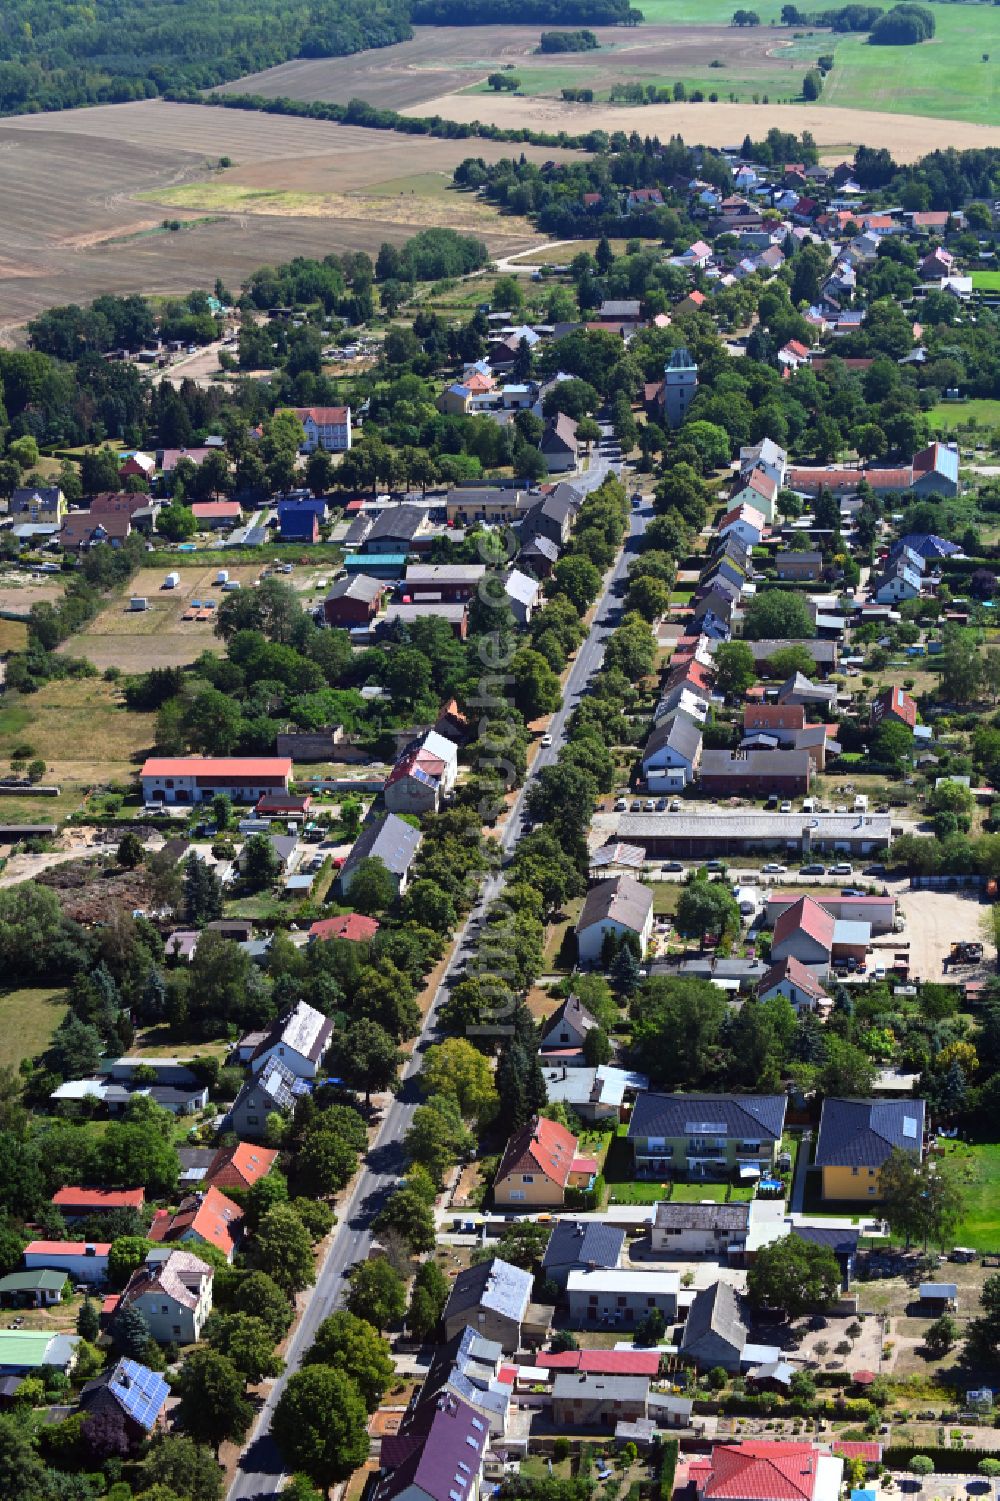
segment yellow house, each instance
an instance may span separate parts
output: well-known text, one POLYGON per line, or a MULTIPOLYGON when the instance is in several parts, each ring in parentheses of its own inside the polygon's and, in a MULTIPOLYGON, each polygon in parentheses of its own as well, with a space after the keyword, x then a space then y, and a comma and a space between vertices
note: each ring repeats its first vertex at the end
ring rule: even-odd
POLYGON ((66 509, 65 497, 59 486, 41 486, 37 487, 20 487, 14 490, 9 505, 9 513, 16 523, 25 523, 57 525, 62 522, 66 509))
POLYGON ((822 1173, 822 1196, 825 1201, 877 1201, 880 1197, 880 1171, 893 1151, 899 1149, 922 1157, 925 1125, 925 1104, 922 1100, 830 1099, 824 1101, 814 1161, 822 1173))
POLYGON ((577 1140, 568 1129, 556 1122, 536 1117, 512 1136, 509 1140, 498 1170, 494 1191, 495 1205, 512 1207, 563 1206, 567 1186, 580 1182, 580 1170, 574 1171, 577 1160, 577 1140))

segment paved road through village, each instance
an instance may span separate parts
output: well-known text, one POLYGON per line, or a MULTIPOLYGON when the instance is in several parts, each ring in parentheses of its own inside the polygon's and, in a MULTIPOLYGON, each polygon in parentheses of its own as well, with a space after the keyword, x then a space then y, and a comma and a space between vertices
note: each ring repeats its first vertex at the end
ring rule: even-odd
MULTIPOLYGON (((501 891, 504 878, 500 871, 484 882, 478 901, 460 929, 451 958, 438 987, 402 1079, 402 1088, 386 1109, 383 1122, 348 1198, 337 1205, 339 1221, 301 1320, 293 1333, 286 1355, 286 1371, 269 1392, 229 1492, 228 1501, 254 1501, 279 1494, 283 1479, 281 1456, 269 1433, 271 1417, 287 1376, 297 1370, 321 1322, 342 1302, 348 1269, 367 1257, 372 1238, 371 1221, 406 1168, 401 1147, 420 1097, 416 1079, 425 1049, 439 1038, 437 1018, 440 1007, 457 974, 475 952, 478 931, 485 909, 501 891)), ((630 512, 630 533, 604 583, 588 634, 573 663, 565 685, 562 704, 549 725, 553 745, 539 751, 504 827, 501 843, 504 857, 510 856, 523 832, 524 792, 540 769, 554 761, 563 743, 567 718, 601 665, 606 641, 616 626, 622 610, 618 587, 624 578, 652 512, 647 502, 630 512)), ((583 480, 572 483, 592 490, 611 472, 619 471, 618 451, 606 438, 583 480)))

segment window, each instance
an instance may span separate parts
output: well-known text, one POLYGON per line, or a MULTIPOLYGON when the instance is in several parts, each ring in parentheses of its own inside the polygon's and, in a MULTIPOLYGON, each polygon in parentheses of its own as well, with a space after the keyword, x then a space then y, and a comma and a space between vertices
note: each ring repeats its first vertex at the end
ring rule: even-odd
POLYGON ((877 1191, 876 1185, 870 1185, 868 1188, 868 1193, 873 1196, 877 1191))
POLYGON ((851 1168, 852 1176, 856 1177, 859 1176, 859 1169, 856 1167, 851 1168))
POLYGON ((181 1333, 181 1327, 178 1323, 172 1326, 174 1334, 179 1336, 181 1333))
POLYGON ((626 1305, 627 1300, 625 1296, 619 1296, 616 1300, 616 1306, 623 1309, 626 1305))
POLYGON ((534 1175, 530 1174, 522 1174, 522 1182, 526 1184, 533 1184, 534 1180, 534 1175))
POLYGON ((511 1201, 522 1201, 526 1198, 523 1190, 512 1190, 510 1192, 510 1197, 511 1201))
POLYGON ((598 1302, 598 1298, 596 1294, 591 1294, 589 1297, 589 1306, 596 1307, 598 1302))

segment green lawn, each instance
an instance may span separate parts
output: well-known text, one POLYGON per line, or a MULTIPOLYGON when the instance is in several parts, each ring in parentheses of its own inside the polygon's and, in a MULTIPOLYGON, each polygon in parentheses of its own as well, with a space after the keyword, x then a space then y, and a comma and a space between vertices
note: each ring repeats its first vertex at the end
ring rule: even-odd
POLYGON ((1000 271, 978 270, 972 272, 972 281, 974 289, 988 291, 1000 291, 1000 271))
POLYGON ((995 124, 1000 114, 1000 8, 977 4, 933 5, 936 30, 934 39, 917 47, 871 46, 863 35, 846 36, 821 49, 834 51, 835 67, 824 83, 821 104, 995 124))
POLYGON ((35 1056, 47 1047, 56 1028, 68 1009, 63 989, 50 987, 27 987, 0 990, 0 1065, 18 1069, 23 1059, 35 1056))
MULTIPOLYGON (((980 429, 1000 428, 1000 400, 983 398, 951 402, 941 402, 929 409, 928 416, 931 426, 939 430, 948 430, 968 427, 972 423, 980 429)), ((1000 279, 1000 273, 978 273, 986 275, 995 275, 1000 279)))
POLYGON ((966 1196, 966 1212, 954 1234, 954 1243, 983 1251, 995 1252, 1000 1250, 1000 1143, 978 1143, 946 1142, 944 1159, 954 1167, 966 1196))

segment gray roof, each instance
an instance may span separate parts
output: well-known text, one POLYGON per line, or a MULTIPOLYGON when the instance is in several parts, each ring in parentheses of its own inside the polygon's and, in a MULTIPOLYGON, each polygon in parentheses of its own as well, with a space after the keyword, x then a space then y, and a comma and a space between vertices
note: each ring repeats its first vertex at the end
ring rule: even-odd
POLYGON ((477 584, 486 574, 486 564, 479 564, 411 564, 406 567, 405 583, 477 584))
POLYGON ((422 839, 422 832, 394 814, 387 812, 366 823, 345 862, 340 875, 351 873, 364 858, 379 858, 391 873, 401 877, 407 872, 422 839))
POLYGON ((889 814, 845 814, 771 813, 754 809, 734 809, 716 813, 662 813, 622 815, 618 821, 618 833, 621 838, 640 843, 645 839, 671 837, 700 838, 707 842, 736 838, 780 841, 800 839, 807 828, 814 841, 852 840, 860 836, 874 845, 889 845, 891 838, 891 818, 889 814))
POLYGON ((539 595, 539 586, 536 580, 515 568, 510 571, 505 582, 505 592, 525 606, 533 606, 539 595))
POLYGON ((742 1351, 746 1343, 748 1331, 741 1319, 736 1295, 730 1283, 720 1281, 696 1293, 688 1314, 680 1347, 683 1352, 694 1345, 707 1334, 713 1334, 727 1341, 734 1349, 742 1351))
POLYGON ((629 1139, 649 1137, 677 1138, 704 1131, 730 1138, 777 1141, 781 1137, 787 1103, 785 1095, 667 1094, 644 1093, 638 1096, 634 1105, 628 1132, 629 1139))
POLYGON ((366 603, 373 603, 385 592, 386 586, 385 582, 366 575, 354 575, 356 576, 337 578, 327 596, 327 600, 337 600, 344 598, 362 601, 366 603))
POLYGON ((654 1224, 656 1228, 669 1229, 744 1232, 749 1228, 750 1204, 745 1202, 735 1202, 730 1204, 712 1203, 700 1203, 696 1204, 666 1201, 658 1201, 655 1207, 654 1224))
POLYGON ((541 1035, 543 1042, 561 1023, 565 1022, 574 1029, 584 1034, 599 1026, 598 1021, 575 993, 565 999, 551 1016, 541 1024, 541 1035))
POLYGON ((831 685, 814 684, 808 677, 797 671, 793 676, 782 685, 778 692, 777 699, 779 703, 785 702, 790 696, 805 696, 812 699, 832 703, 836 698, 836 687, 831 685))
POLYGON ((625 1228, 599 1222, 560 1220, 553 1230, 541 1262, 543 1271, 548 1267, 570 1265, 580 1267, 617 1267, 625 1239, 625 1228))
POLYGON ((553 1385, 553 1397, 555 1401, 582 1398, 586 1400, 638 1402, 647 1398, 650 1383, 648 1377, 610 1375, 575 1371, 557 1372, 553 1385))
POLYGON ((702 742, 702 729, 680 710, 675 710, 656 723, 647 740, 643 754, 645 759, 664 748, 668 748, 689 763, 693 763, 702 742))
POLYGON ((807 776, 811 760, 807 750, 778 749, 742 750, 741 752, 710 750, 703 752, 700 769, 701 778, 724 776, 736 779, 742 776, 807 776))
POLYGON ((600 306, 599 314, 601 318, 615 318, 638 319, 641 314, 641 302, 636 299, 619 300, 613 299, 605 299, 600 306))
POLYGON ((823 1105, 815 1155, 815 1165, 880 1167, 888 1158, 895 1147, 921 1154, 924 1132, 925 1105, 923 1100, 845 1099, 827 1098, 823 1105))
POLYGON ((791 1233, 811 1244, 826 1246, 838 1256, 845 1257, 853 1257, 857 1251, 860 1233, 858 1229, 831 1228, 798 1224, 792 1227, 791 1233))
POLYGON ((819 566, 822 562, 822 553, 818 551, 788 551, 776 553, 774 561, 777 568, 783 564, 792 563, 799 563, 819 566))
POLYGON ((837 643, 816 639, 802 638, 804 639, 767 639, 748 642, 753 653, 755 662, 767 661, 776 653, 790 646, 799 646, 805 649, 817 664, 833 666, 837 659, 837 643))
POLYGON ((543 535, 537 535, 526 542, 519 552, 522 559, 527 558, 534 554, 543 557, 548 561, 553 563, 558 559, 560 550, 558 544, 543 535))
POLYGON ((652 891, 627 874, 621 874, 595 884, 588 892, 575 930, 580 932, 606 921, 614 921, 636 933, 641 933, 653 903, 652 891))
POLYGON ((454 1282, 443 1316, 449 1320, 458 1314, 485 1308, 519 1323, 523 1320, 530 1301, 533 1281, 532 1274, 494 1256, 490 1261, 474 1265, 459 1273, 454 1282))
POLYGON ((405 504, 387 507, 379 512, 365 540, 371 542, 384 538, 411 540, 425 520, 427 513, 424 508, 405 504))

